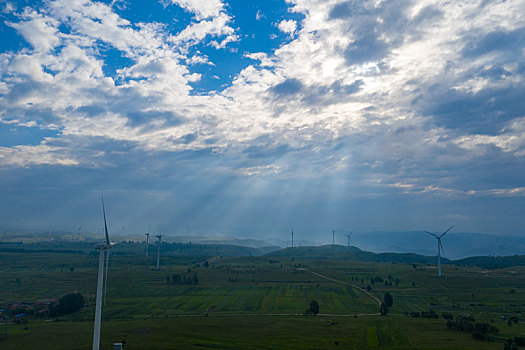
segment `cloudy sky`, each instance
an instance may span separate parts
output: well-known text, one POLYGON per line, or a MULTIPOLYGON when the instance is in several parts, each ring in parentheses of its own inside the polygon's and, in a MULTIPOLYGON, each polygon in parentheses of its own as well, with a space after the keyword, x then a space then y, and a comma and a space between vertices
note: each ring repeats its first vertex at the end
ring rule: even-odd
POLYGON ((288 234, 292 224, 298 235, 318 242, 331 241, 331 227, 358 230, 443 230, 454 223, 456 231, 501 234, 525 234, 525 0, 459 1, 226 0, 94 1, 83 0, 1 1, 0 9, 0 224, 10 227, 75 230, 79 225, 94 232, 101 229, 100 193, 104 192, 111 229, 140 232, 159 225, 167 234, 194 233, 231 234, 264 238, 288 234))

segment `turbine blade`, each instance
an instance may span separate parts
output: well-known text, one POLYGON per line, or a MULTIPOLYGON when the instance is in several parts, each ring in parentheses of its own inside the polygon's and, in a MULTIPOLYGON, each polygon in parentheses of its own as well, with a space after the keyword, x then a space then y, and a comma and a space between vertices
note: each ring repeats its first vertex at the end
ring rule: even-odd
POLYGON ((101 194, 102 204, 103 208, 104 224, 105 230, 106 242, 109 246, 110 243, 108 231, 107 226, 107 222, 106 218, 105 207, 104 203, 103 194, 101 194))
POLYGON ((433 236, 437 238, 439 237, 435 234, 431 232, 425 230, 424 232, 433 236))
POLYGON ((444 252, 443 246, 441 241, 439 238, 438 242, 439 240, 439 246, 441 249, 441 251, 444 258, 445 253, 444 252))
POLYGON ((449 229, 447 229, 444 233, 439 236, 441 238, 442 237, 451 230, 454 226, 453 224, 449 229))

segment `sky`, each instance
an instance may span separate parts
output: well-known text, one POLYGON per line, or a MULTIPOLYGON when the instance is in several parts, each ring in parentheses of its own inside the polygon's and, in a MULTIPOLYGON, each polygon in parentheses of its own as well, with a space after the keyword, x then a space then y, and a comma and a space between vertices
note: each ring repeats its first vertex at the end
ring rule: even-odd
POLYGON ((455 232, 476 232, 525 236, 525 0, 461 1, 224 0, 96 1, 80 0, 0 1, 0 224, 12 228, 101 231, 102 225, 100 194, 104 193, 110 232, 144 233, 149 226, 171 235, 187 233, 265 238, 287 236, 293 226, 297 236, 317 242, 331 243, 331 229, 363 231, 388 230, 444 230, 453 224, 455 232))

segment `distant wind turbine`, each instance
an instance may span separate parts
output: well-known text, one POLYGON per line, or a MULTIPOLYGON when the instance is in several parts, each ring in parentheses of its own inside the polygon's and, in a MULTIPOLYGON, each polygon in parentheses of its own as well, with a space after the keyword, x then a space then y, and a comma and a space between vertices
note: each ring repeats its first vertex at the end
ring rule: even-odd
POLYGON ((291 246, 293 249, 294 245, 294 232, 293 227, 292 225, 291 238, 291 246))
POLYGON ((146 249, 145 256, 148 257, 149 249, 149 241, 150 229, 150 225, 148 228, 148 233, 145 234, 146 238, 146 249))
MULTIPOLYGON (((95 313, 95 320, 93 342, 93 350, 99 350, 100 342, 101 313, 102 309, 102 297, 104 281, 104 256, 107 250, 108 254, 109 251, 115 243, 110 242, 107 226, 107 222, 106 217, 103 195, 101 195, 102 204, 104 221, 105 241, 104 243, 100 243, 95 245, 95 249, 100 251, 99 260, 99 266, 97 286, 96 302, 95 313)), ((107 264, 106 266, 106 282, 107 280, 107 264)), ((107 256, 109 260, 109 253, 107 256)))
POLYGON ((336 230, 332 229, 332 245, 335 246, 335 234, 336 230))
POLYGON ((354 231, 350 231, 350 233, 346 235, 346 236, 348 240, 347 245, 349 248, 351 240, 351 236, 353 232, 354 231))
POLYGON ((445 254, 444 253, 443 247, 441 242, 441 238, 447 233, 455 226, 453 224, 452 226, 440 235, 439 236, 431 232, 425 230, 425 232, 433 236, 437 239, 437 247, 438 267, 438 276, 440 277, 442 276, 441 269, 441 253, 445 254))
POLYGON ((161 240, 163 235, 162 232, 161 233, 159 229, 159 235, 156 235, 157 239, 157 262, 156 269, 159 270, 160 270, 160 254, 161 240))

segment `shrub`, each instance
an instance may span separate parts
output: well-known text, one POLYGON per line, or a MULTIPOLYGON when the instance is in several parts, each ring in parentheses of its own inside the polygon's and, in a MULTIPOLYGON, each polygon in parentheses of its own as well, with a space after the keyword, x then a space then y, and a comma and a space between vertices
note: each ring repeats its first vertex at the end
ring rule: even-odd
POLYGON ((318 314, 319 312, 319 305, 317 301, 315 300, 313 300, 310 304, 309 310, 314 316, 318 314))
POLYGON ((384 301, 386 305, 390 308, 393 306, 393 298, 391 294, 387 292, 384 297, 384 301))
POLYGON ((381 315, 384 316, 386 316, 387 315, 389 311, 388 307, 385 303, 381 303, 380 310, 379 310, 381 315))
POLYGON ((64 296, 59 300, 58 304, 49 304, 49 316, 54 317, 69 314, 76 312, 82 308, 85 304, 85 300, 82 294, 76 293, 71 293, 73 294, 68 294, 64 296))

